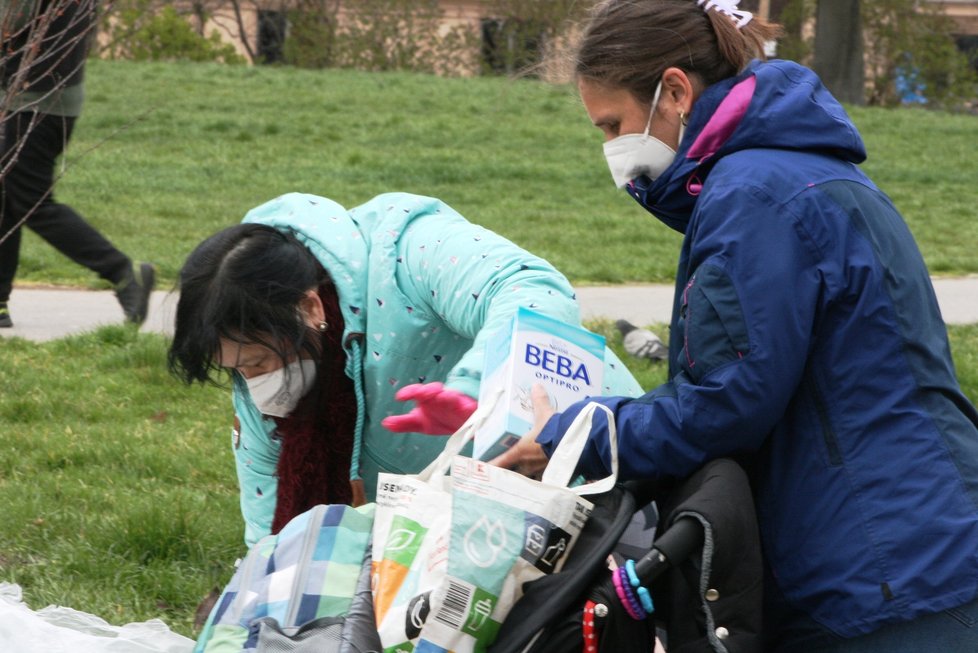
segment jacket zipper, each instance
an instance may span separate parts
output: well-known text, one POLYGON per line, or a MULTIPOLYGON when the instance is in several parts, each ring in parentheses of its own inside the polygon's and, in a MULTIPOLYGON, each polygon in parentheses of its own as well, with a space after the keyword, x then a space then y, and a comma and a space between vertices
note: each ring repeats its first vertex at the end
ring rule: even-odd
POLYGON ((288 604, 288 611, 283 627, 296 627, 295 622, 309 572, 312 550, 317 542, 322 523, 324 511, 328 509, 327 505, 319 504, 312 509, 306 529, 293 585, 288 604))
POLYGON ((682 296, 682 304, 680 312, 680 316, 684 320, 683 329, 683 348, 685 355, 687 367, 691 370, 695 366, 695 362, 690 352, 689 345, 689 327, 690 323, 689 306, 689 295, 697 280, 695 272, 685 285, 682 296))
POLYGON ((839 447, 837 438, 829 420, 827 406, 814 377, 814 373, 809 372, 808 379, 815 410, 820 424, 824 441, 826 446, 830 464, 834 466, 838 466, 842 464, 842 458, 839 447))

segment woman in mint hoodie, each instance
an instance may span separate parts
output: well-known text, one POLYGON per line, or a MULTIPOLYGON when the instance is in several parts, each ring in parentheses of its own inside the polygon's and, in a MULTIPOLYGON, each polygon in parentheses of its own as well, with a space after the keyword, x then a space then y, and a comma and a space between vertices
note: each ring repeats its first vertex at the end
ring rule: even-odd
MULTIPOLYGON (((205 239, 188 258, 181 272, 174 339, 169 353, 170 369, 187 382, 214 380, 231 369, 235 418, 233 441, 248 545, 277 530, 291 518, 318 503, 359 503, 374 497, 377 472, 414 473, 428 465, 445 443, 427 434, 451 434, 476 407, 486 338, 506 325, 521 305, 576 325, 581 320, 574 292, 565 277, 549 264, 485 228, 472 224, 438 199, 401 193, 384 194, 350 210, 324 197, 294 193, 281 196, 248 212, 243 222, 205 239), (417 404, 405 416, 405 399, 417 404)), ((604 394, 640 395, 641 388, 611 350, 606 351, 604 394)))

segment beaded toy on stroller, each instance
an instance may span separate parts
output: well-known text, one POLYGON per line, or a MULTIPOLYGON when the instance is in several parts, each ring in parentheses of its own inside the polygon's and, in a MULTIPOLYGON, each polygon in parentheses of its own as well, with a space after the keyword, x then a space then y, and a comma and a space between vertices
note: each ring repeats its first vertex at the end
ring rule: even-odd
POLYGON ((693 475, 667 490, 627 483, 595 499, 595 509, 570 560, 561 572, 530 583, 491 647, 489 653, 556 653, 560 652, 651 653, 657 645, 669 651, 743 653, 761 650, 761 619, 762 579, 759 534, 746 475, 736 463, 722 459, 710 462, 693 475), (638 559, 624 557, 615 549, 636 508, 647 503, 654 494, 659 510, 659 527, 651 549, 638 559))

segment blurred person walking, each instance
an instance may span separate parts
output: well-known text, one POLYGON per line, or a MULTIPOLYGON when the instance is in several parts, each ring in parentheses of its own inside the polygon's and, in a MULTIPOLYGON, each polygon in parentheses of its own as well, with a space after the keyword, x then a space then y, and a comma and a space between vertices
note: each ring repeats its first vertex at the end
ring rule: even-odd
POLYGON ((0 0, 0 80, 3 90, 0 118, 2 125, 2 143, 0 151, 0 327, 13 327, 8 305, 19 263, 22 226, 27 226, 63 254, 111 283, 128 322, 140 324, 146 319, 150 294, 155 284, 155 267, 148 263, 135 263, 68 205, 58 203, 53 196, 56 162, 68 145, 84 101, 84 72, 90 35, 95 23, 97 0, 0 0))

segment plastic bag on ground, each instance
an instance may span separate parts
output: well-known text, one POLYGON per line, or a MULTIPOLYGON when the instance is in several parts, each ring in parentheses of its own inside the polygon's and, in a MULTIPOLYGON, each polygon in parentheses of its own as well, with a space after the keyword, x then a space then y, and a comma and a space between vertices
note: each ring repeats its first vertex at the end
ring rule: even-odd
POLYGON ((29 608, 22 600, 22 591, 19 585, 3 582, 0 586, 0 640, 3 650, 21 653, 191 653, 195 641, 173 632, 159 619, 114 626, 97 616, 66 607, 51 605, 36 611, 29 608))

